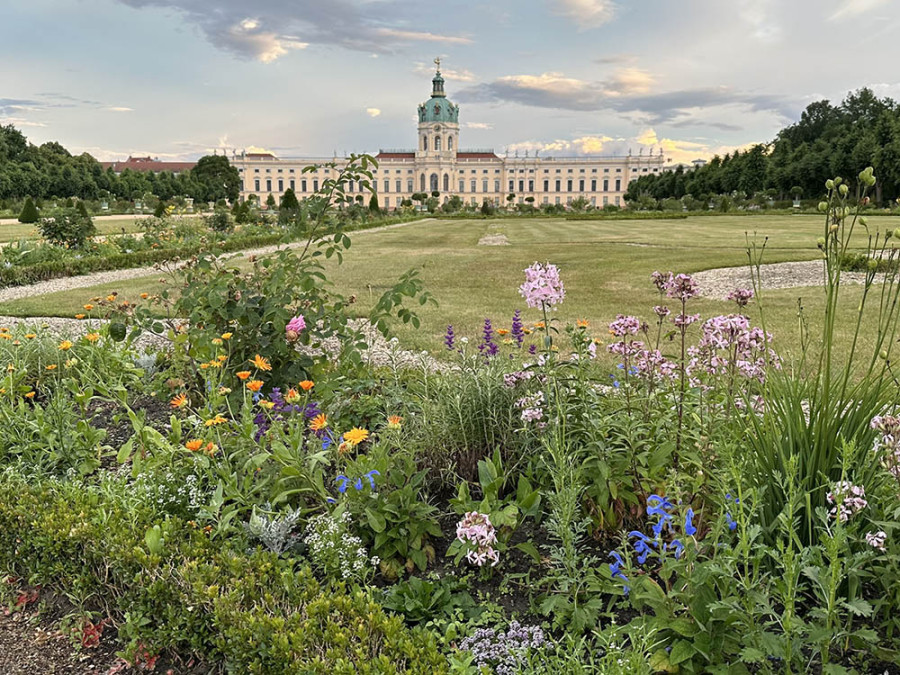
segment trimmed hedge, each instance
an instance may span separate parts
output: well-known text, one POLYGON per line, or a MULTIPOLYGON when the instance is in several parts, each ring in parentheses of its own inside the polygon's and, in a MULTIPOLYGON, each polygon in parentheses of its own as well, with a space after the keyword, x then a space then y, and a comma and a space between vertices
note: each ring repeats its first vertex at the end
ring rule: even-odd
POLYGON ((318 582, 308 566, 258 550, 247 553, 233 550, 175 518, 158 524, 162 542, 154 546, 146 536, 152 525, 152 512, 130 495, 127 483, 109 481, 101 486, 51 479, 27 478, 11 469, 0 475, 0 571, 107 611, 118 626, 127 657, 169 651, 225 666, 231 672, 258 674, 273 673, 447 673, 447 663, 429 632, 406 628, 401 617, 388 615, 367 592, 318 582))

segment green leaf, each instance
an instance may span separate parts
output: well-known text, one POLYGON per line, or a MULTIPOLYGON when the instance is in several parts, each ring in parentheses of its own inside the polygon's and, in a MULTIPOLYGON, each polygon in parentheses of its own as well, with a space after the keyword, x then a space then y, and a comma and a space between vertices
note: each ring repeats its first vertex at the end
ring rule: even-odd
POLYGON ((684 662, 688 660, 694 655, 696 651, 689 641, 683 640, 677 640, 672 646, 672 648, 669 654, 669 661, 673 666, 684 662))
POLYGON ((374 532, 379 533, 385 532, 386 522, 384 516, 370 509, 366 509, 365 513, 366 513, 368 523, 374 532))
POLYGON ((116 342, 120 342, 124 341, 127 335, 127 329, 124 323, 120 322, 113 322, 109 324, 109 329, 108 329, 110 338, 116 342))
POLYGON ((162 532, 159 525, 155 525, 145 533, 145 543, 149 551, 153 554, 158 555, 162 552, 163 544, 162 532))
POLYGON ((540 553, 536 546, 531 541, 526 541, 515 545, 515 548, 523 552, 533 559, 535 563, 539 563, 541 558, 540 553))

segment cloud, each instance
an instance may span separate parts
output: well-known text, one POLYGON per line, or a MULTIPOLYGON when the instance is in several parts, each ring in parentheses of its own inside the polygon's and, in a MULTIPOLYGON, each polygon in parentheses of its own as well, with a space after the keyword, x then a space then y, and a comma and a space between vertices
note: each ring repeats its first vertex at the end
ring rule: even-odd
POLYGON ((197 27, 212 45, 240 57, 271 63, 292 50, 303 49, 310 45, 333 45, 370 54, 391 54, 410 43, 425 42, 461 45, 471 43, 471 39, 462 36, 444 35, 428 31, 407 29, 405 23, 409 21, 409 5, 399 0, 326 0, 257 0, 249 4, 244 0, 217 0, 213 5, 207 0, 117 0, 134 9, 155 8, 170 9, 181 13, 187 23, 197 27))
POLYGON ((617 8, 616 4, 611 0, 550 0, 556 14, 569 18, 578 26, 578 30, 584 30, 599 27, 609 22, 614 18, 617 8))
POLYGON ((116 112, 131 112, 135 109, 129 107, 119 106, 112 106, 107 108, 108 110, 116 112))
POLYGON ((480 122, 465 122, 463 125, 464 128, 484 130, 492 129, 494 128, 493 124, 480 122))
POLYGON ((595 136, 590 135, 572 139, 557 139, 549 142, 529 141, 514 143, 509 146, 509 151, 525 151, 551 153, 566 153, 580 155, 589 155, 602 153, 606 147, 606 143, 615 140, 608 136, 595 136))
POLYGON ((375 118, 381 115, 381 110, 377 108, 371 107, 367 108, 366 107, 366 112, 370 117, 375 118))
POLYGON ((0 116, 0 126, 5 125, 11 125, 18 128, 27 127, 45 127, 48 125, 43 122, 27 120, 27 119, 19 117, 4 117, 0 116))
MULTIPOLYGON (((470 82, 476 79, 475 74, 466 69, 457 69, 447 68, 442 66, 441 71, 447 80, 459 82, 470 82)), ((435 67, 433 63, 417 62, 414 67, 413 72, 416 74, 431 77, 434 73, 435 67)))
POLYGON ((493 81, 464 88, 455 97, 462 102, 511 102, 534 107, 574 111, 591 111, 610 110, 640 117, 648 124, 689 122, 699 110, 724 106, 736 106, 756 112, 772 112, 784 121, 793 119, 803 107, 799 99, 778 95, 744 92, 723 86, 656 92, 652 90, 655 80, 648 72, 634 68, 619 70, 605 81, 590 82, 551 72, 538 75, 515 75, 501 77, 493 81))
POLYGON ((781 38, 782 28, 773 18, 773 13, 775 0, 740 0, 738 6, 738 16, 751 27, 751 36, 763 42, 774 42, 781 38))
POLYGON ((887 4, 887 0, 840 0, 838 9, 828 17, 828 21, 839 21, 843 19, 852 19, 881 6, 887 4))

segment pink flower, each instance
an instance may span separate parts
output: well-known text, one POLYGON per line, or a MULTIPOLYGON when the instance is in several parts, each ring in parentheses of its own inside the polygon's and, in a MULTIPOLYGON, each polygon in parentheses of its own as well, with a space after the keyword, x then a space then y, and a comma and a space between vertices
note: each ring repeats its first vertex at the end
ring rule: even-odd
POLYGON ((288 323, 286 327, 286 339, 289 341, 294 341, 298 339, 299 335, 306 327, 306 323, 304 318, 301 314, 292 318, 288 323))
POLYGON ((544 265, 536 262, 531 266, 524 270, 526 279, 519 289, 520 294, 524 297, 527 305, 536 308, 549 308, 562 302, 565 296, 564 286, 559 276, 559 270, 555 265, 548 263, 544 265))

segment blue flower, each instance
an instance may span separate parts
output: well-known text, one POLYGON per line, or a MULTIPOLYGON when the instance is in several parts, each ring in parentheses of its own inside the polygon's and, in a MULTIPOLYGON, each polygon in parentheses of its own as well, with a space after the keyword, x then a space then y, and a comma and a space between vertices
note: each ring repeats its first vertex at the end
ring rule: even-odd
POLYGON ((613 551, 608 555, 616 561, 608 565, 613 578, 620 578, 623 582, 623 589, 626 596, 629 592, 630 588, 628 584, 628 579, 621 570, 621 567, 625 564, 620 554, 616 551, 613 551))
POLYGON ((632 531, 628 533, 630 537, 635 538, 634 547, 635 551, 639 556, 637 560, 639 564, 644 564, 646 561, 648 556, 657 545, 657 541, 648 537, 643 533, 639 531, 632 531))
POLYGON ((371 489, 375 490, 375 485, 374 476, 381 474, 376 470, 371 470, 365 474, 369 481, 371 489))
POLYGON ((361 491, 363 488, 363 483, 361 478, 357 478, 354 483, 354 487, 357 491, 361 491))
POLYGON ((346 492, 347 486, 350 479, 343 475, 339 475, 335 480, 336 483, 339 483, 338 487, 338 491, 342 494, 346 492))
POLYGON ((331 497, 328 497, 326 501, 330 504, 334 504, 337 503, 335 499, 331 497))
POLYGON ((684 532, 689 536, 693 536, 697 533, 697 528, 693 525, 692 520, 695 514, 692 508, 689 508, 685 516, 684 527, 684 532))
POLYGON ((675 506, 672 503, 658 495, 654 494, 647 497, 647 513, 649 516, 670 517, 667 511, 675 506))
POLYGON ((737 527, 736 521, 734 521, 730 512, 726 512, 726 522, 728 527, 730 531, 734 531, 737 527))
POLYGON ((332 440, 329 436, 325 436, 322 440, 322 448, 323 450, 327 450, 330 446, 332 444, 332 440))
POLYGON ((675 539, 667 545, 667 548, 675 550, 675 555, 676 559, 680 558, 684 550, 684 546, 679 539, 675 539))

